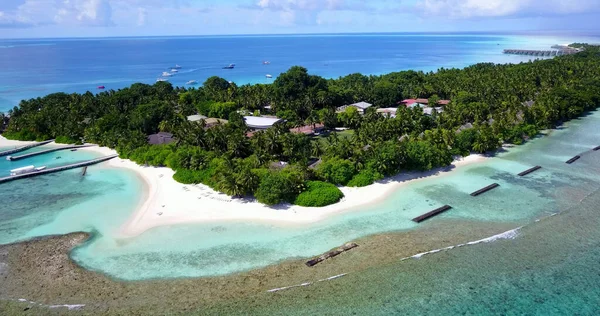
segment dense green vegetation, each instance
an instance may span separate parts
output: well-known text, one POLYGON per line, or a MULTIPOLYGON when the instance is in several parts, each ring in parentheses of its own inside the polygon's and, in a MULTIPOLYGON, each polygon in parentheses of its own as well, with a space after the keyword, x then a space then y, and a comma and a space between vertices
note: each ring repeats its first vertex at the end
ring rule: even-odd
POLYGON ((316 193, 316 179, 336 185, 364 186, 406 170, 426 170, 450 164, 455 155, 493 151, 504 143, 519 144, 546 128, 551 128, 600 106, 600 58, 598 47, 586 47, 586 51, 574 55, 511 65, 479 64, 463 69, 440 69, 436 72, 401 71, 380 76, 351 75, 329 80, 309 74, 303 67, 293 67, 269 85, 236 85, 214 76, 197 89, 173 88, 169 83, 160 82, 153 85, 137 84, 123 90, 80 94, 59 93, 24 101, 9 112, 10 122, 4 134, 8 138, 26 140, 58 139, 63 142, 91 142, 117 149, 121 157, 152 166, 167 166, 176 170, 175 179, 183 183, 203 183, 232 196, 253 196, 267 204, 290 202, 315 205, 335 201, 333 192, 322 197, 316 193), (394 119, 376 113, 376 108, 395 106, 400 99, 417 97, 433 100, 448 99, 452 102, 428 117, 420 108, 399 108, 394 119), (240 113, 270 113, 286 119, 287 123, 247 136, 248 129, 240 113), (344 127, 352 129, 341 134, 334 131, 314 138, 290 133, 289 127, 322 122, 327 128, 344 127), (204 123, 188 122, 184 117, 195 113, 228 119, 230 123, 207 128, 204 123), (159 131, 172 132, 178 140, 174 144, 149 146, 146 136, 159 131), (374 103, 362 116, 353 107, 336 115, 335 107, 359 101, 374 103), (311 167, 316 158, 320 162, 311 167))
POLYGON ((309 181, 306 186, 306 191, 299 194, 294 203, 294 204, 307 207, 320 207, 329 205, 334 204, 340 201, 344 196, 342 192, 334 185, 330 183, 323 182, 317 181, 309 181))

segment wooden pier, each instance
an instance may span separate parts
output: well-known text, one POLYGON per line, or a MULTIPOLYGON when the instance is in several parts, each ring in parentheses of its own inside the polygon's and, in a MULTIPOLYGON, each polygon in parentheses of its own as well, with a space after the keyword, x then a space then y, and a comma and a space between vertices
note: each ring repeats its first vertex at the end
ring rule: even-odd
POLYGON ((413 218, 412 221, 419 223, 426 220, 430 218, 438 215, 448 210, 452 209, 452 207, 448 205, 445 205, 445 206, 438 208, 432 211, 417 217, 413 218))
POLYGON ((495 183, 481 189, 474 192, 469 195, 473 196, 477 196, 487 192, 500 186, 499 184, 495 183))
POLYGON ((16 180, 32 177, 54 173, 68 170, 73 169, 85 167, 103 162, 118 157, 118 155, 110 155, 112 156, 107 156, 99 158, 77 163, 67 165, 58 167, 51 168, 35 172, 24 174, 0 178, 0 184, 10 182, 16 180))
POLYGON ((553 57, 558 56, 569 55, 574 54, 579 52, 579 50, 573 49, 568 49, 546 50, 534 50, 512 49, 506 49, 502 52, 505 54, 523 55, 543 57, 553 57))
POLYGON ((518 175, 522 177, 534 172, 542 168, 541 166, 536 166, 532 168, 531 168, 520 173, 518 175))
POLYGON ((580 159, 581 157, 582 156, 578 155, 572 158, 565 162, 568 164, 571 164, 580 159))
POLYGON ((342 253, 358 247, 358 244, 354 243, 348 243, 335 250, 326 253, 314 259, 307 261, 306 264, 307 266, 311 267, 327 259, 332 258, 342 253))
POLYGON ((72 149, 87 148, 85 147, 97 146, 95 145, 72 145, 74 146, 69 146, 50 149, 38 152, 32 153, 27 154, 19 156, 10 156, 6 158, 9 160, 14 161, 28 158, 53 152, 67 150, 72 149))
POLYGON ((48 140, 46 141, 40 142, 24 146, 1 152, 0 153, 0 157, 9 155, 23 151, 36 147, 41 146, 52 142, 55 140, 48 140))

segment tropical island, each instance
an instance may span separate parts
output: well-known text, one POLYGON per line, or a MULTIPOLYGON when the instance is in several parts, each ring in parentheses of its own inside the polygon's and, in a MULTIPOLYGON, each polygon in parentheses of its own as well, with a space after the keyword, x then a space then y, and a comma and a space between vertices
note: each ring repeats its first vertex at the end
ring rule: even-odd
POLYGON ((572 55, 518 64, 499 65, 484 63, 461 69, 440 69, 436 72, 401 71, 380 76, 351 75, 329 80, 308 73, 307 69, 297 66, 282 74, 272 84, 236 85, 218 77, 211 77, 201 87, 189 89, 174 87, 169 82, 158 82, 154 85, 136 84, 122 90, 80 94, 58 93, 22 102, 0 118, 4 138, 27 141, 53 139, 60 143, 93 143, 116 149, 120 156, 142 165, 172 168, 175 172, 173 179, 184 184, 203 184, 231 196, 241 197, 254 196, 259 202, 270 205, 288 202, 302 206, 321 207, 339 202, 344 197, 338 186, 363 187, 406 171, 424 171, 450 165, 456 157, 493 151, 504 144, 520 144, 545 129, 552 128, 600 106, 600 50, 596 46, 576 45, 585 51, 572 55))

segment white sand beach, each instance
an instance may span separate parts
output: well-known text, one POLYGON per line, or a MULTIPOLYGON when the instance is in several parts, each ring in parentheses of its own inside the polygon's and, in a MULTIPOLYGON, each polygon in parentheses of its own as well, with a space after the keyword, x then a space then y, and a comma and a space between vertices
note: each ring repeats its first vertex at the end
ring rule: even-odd
POLYGON ((35 142, 22 141, 18 141, 10 140, 7 139, 1 135, 0 136, 0 148, 7 148, 24 146, 35 142))
MULTIPOLYGON (((335 214, 350 211, 373 204, 381 200, 401 186, 413 181, 431 177, 437 177, 451 172, 454 168, 424 172, 417 172, 405 173, 367 187, 359 188, 340 188, 345 196, 343 200, 335 205, 319 208, 302 207, 293 205, 284 205, 273 207, 269 207, 257 202, 240 199, 233 199, 228 196, 221 194, 202 184, 194 185, 185 185, 177 182, 172 178, 174 171, 168 168, 160 168, 140 166, 129 160, 116 158, 108 162, 111 167, 125 168, 135 171, 147 183, 148 189, 145 199, 119 231, 122 238, 133 237, 155 227, 181 224, 235 221, 245 222, 249 221, 260 222, 265 222, 277 225, 292 225, 305 224, 317 222, 335 214)), ((480 155, 472 155, 454 162, 453 167, 458 167, 483 161, 487 157, 480 155)), ((115 154, 114 150, 101 147, 89 147, 81 150, 92 150, 106 155, 115 154)))
MULTIPOLYGON (((443 176, 462 166, 480 162, 488 158, 482 155, 470 155, 470 156, 454 161, 451 167, 423 172, 414 172, 404 173, 363 188, 340 188, 345 196, 339 203, 321 208, 313 208, 288 205, 269 207, 257 202, 244 199, 235 199, 215 191, 204 185, 185 185, 177 182, 172 178, 174 171, 168 168, 143 167, 130 160, 116 158, 101 165, 118 168, 126 168, 135 172, 148 185, 142 201, 126 223, 119 229, 120 237, 124 238, 133 237, 155 227, 182 224, 233 221, 246 222, 265 222, 277 225, 299 225, 317 222, 336 214, 356 210, 376 203, 384 199, 400 187, 409 183, 427 178, 443 176)), ((109 148, 96 146, 79 149, 99 153, 103 155, 111 155, 117 152, 109 148)), ((0 136, 0 147, 21 146, 31 142, 10 141, 0 136)), ((52 143, 48 146, 58 145, 52 143)))

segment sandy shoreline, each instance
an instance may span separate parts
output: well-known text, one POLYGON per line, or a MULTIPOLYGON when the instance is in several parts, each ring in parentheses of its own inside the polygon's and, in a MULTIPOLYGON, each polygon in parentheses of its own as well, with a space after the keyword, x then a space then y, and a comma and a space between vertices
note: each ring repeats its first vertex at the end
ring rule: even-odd
MULTIPOLYGON (((177 182, 172 178, 174 171, 168 168, 143 167, 129 160, 123 159, 114 159, 108 162, 111 167, 126 168, 135 172, 146 182, 148 191, 145 200, 122 227, 120 231, 121 237, 134 237, 148 230, 156 227, 183 224, 233 221, 270 223, 280 225, 309 224, 323 220, 333 215, 371 205, 381 201, 400 187, 410 182, 433 177, 438 177, 449 173, 456 168, 450 168, 425 172, 414 172, 402 174, 367 187, 359 188, 340 188, 346 197, 337 204, 319 208, 313 208, 290 205, 282 205, 274 207, 269 207, 257 202, 231 198, 219 193, 204 185, 185 185, 177 182)), ((486 157, 479 155, 472 155, 452 163, 454 167, 459 167, 483 161, 486 157)), ((95 151, 104 155, 115 154, 113 149, 99 147, 92 147, 81 150, 95 151)))
POLYGON ((9 140, 4 137, 1 134, 0 137, 0 148, 4 148, 17 147, 23 146, 34 143, 36 142, 30 141, 19 141, 9 140))
MULTIPOLYGON (((156 227, 182 224, 232 221, 269 223, 279 225, 294 225, 314 223, 325 219, 333 215, 378 203, 399 188, 411 182, 447 174, 460 167, 483 161, 487 157, 480 155, 472 155, 453 162, 452 167, 422 172, 414 172, 404 173, 363 188, 340 188, 345 196, 340 203, 320 208, 313 208, 290 205, 282 205, 274 207, 268 207, 255 201, 232 199, 228 196, 219 193, 204 185, 185 185, 177 182, 172 178, 174 171, 168 168, 144 167, 126 159, 116 158, 102 165, 118 168, 125 168, 134 172, 147 184, 147 190, 144 199, 119 231, 120 238, 134 237, 156 227)), ((93 151, 105 155, 116 154, 114 150, 104 147, 88 147, 79 150, 93 151)), ((26 143, 10 141, 0 137, 0 147, 26 143)))

